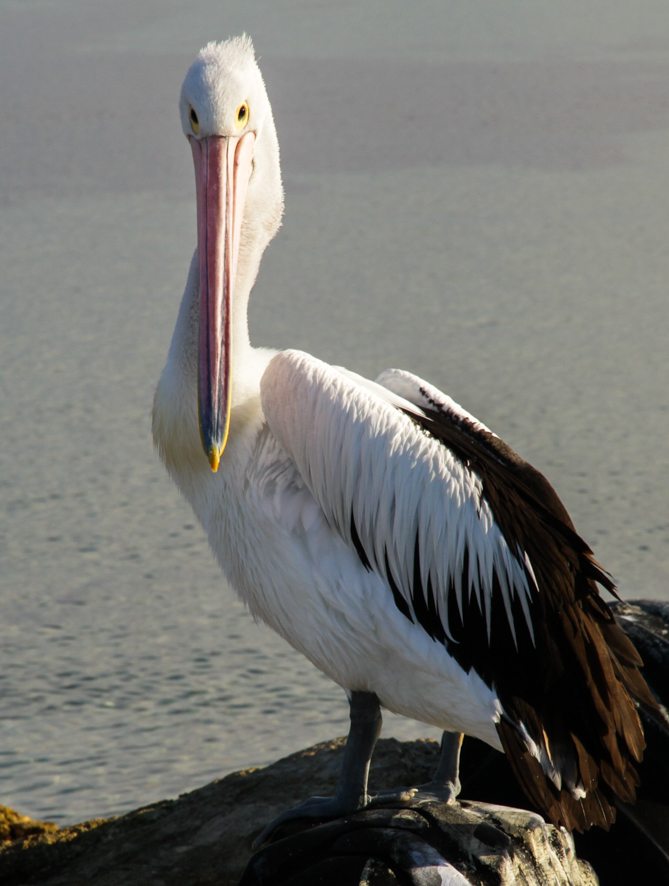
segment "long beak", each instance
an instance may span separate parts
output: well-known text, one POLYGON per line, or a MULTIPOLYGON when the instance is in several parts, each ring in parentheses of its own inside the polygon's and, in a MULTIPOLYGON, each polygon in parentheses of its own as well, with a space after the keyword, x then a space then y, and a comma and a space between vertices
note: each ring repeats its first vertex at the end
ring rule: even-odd
POLYGON ((240 137, 212 136, 200 139, 190 138, 195 169, 197 212, 197 231, 199 266, 199 361, 198 386, 199 427, 203 447, 213 472, 217 469, 228 438, 231 406, 231 317, 242 221, 247 187, 252 169, 252 158, 255 135, 249 132, 240 137))

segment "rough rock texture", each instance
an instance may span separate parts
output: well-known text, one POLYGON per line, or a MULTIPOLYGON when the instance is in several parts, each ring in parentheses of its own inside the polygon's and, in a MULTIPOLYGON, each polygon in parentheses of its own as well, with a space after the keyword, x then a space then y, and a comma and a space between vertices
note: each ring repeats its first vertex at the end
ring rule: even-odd
MULTIPOLYGON (((62 829, 6 813, 7 829, 17 839, 0 847, 0 882, 5 886, 40 884, 44 886, 126 886, 212 884, 227 886, 237 884, 252 853, 251 843, 264 824, 285 807, 304 799, 306 784, 317 793, 332 792, 341 760, 342 740, 314 746, 263 769, 235 773, 173 801, 164 801, 115 819, 94 821, 62 829)), ((381 842, 381 859, 392 843, 394 852, 416 853, 427 830, 433 831, 423 849, 433 843, 448 853, 449 861, 465 873, 475 874, 474 883, 593 884, 597 879, 575 857, 570 836, 544 824, 533 814, 515 810, 473 805, 443 809, 433 805, 421 813, 414 810, 381 809, 359 814, 365 824, 348 828, 337 822, 309 831, 314 835, 338 828, 340 839, 347 829, 349 843, 359 843, 364 830, 374 846, 381 842)), ((436 762, 437 746, 434 742, 400 742, 392 739, 380 741, 371 780, 388 787, 424 781, 436 762)), ((245 883, 279 884, 279 873, 265 863, 261 880, 249 872, 245 883)), ((382 864, 375 874, 368 870, 369 884, 394 883, 395 879, 381 879, 382 864)), ((342 886, 349 881, 339 878, 326 880, 308 879, 304 883, 328 882, 342 886)), ((268 849, 286 856, 284 840, 268 849)), ((359 854, 371 850, 359 845, 359 854)))
POLYGON ((541 886, 592 886, 599 882, 588 864, 576 858, 573 841, 566 831, 547 826, 539 816, 524 810, 466 802, 461 805, 425 802, 410 808, 371 808, 352 816, 305 830, 271 844, 252 858, 239 886, 330 886, 359 885, 390 886, 401 883, 429 886, 446 883, 456 886, 467 884, 534 884, 541 886))

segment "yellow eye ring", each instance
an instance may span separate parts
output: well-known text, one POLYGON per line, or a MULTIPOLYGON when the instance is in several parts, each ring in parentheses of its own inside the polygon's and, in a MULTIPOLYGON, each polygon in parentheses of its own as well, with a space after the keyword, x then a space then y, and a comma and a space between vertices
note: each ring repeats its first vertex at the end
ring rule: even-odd
POLYGON ((195 135, 199 134, 200 128, 200 124, 196 113, 194 109, 190 106, 189 115, 189 119, 192 130, 195 135))
POLYGON ((250 109, 248 103, 245 101, 238 106, 235 112, 234 122, 237 129, 243 129, 247 124, 250 117, 250 109))

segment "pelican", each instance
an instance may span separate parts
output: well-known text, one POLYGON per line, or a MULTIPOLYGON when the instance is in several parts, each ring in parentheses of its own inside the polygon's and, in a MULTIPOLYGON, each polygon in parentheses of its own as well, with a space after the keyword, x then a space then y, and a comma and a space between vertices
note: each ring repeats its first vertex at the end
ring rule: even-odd
POLYGON ((529 800, 553 823, 580 830, 612 824, 616 801, 633 802, 645 742, 636 704, 658 708, 640 672, 641 658, 616 623, 598 587, 615 593, 613 581, 595 559, 548 481, 483 424, 434 386, 404 370, 388 369, 373 381, 299 351, 258 348, 250 344, 246 308, 263 252, 279 228, 284 206, 277 136, 271 108, 250 38, 244 36, 205 45, 186 74, 180 97, 181 124, 192 151, 196 182, 197 242, 166 363, 155 394, 153 438, 167 470, 193 508, 228 581, 250 610, 346 691, 350 706, 350 729, 335 797, 310 799, 278 818, 339 816, 369 805, 368 769, 381 724, 381 707, 444 730, 441 758, 433 782, 401 796, 438 796, 453 803, 459 790, 458 767, 462 735, 475 736, 504 753, 529 800))

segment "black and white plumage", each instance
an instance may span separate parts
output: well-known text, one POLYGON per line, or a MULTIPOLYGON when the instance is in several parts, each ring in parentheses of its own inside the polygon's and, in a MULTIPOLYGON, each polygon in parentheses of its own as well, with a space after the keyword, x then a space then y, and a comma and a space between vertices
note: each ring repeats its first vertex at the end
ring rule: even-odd
MULTIPOLYGON (((205 47, 187 74, 181 97, 182 124, 194 152, 198 204, 198 243, 168 357, 154 403, 154 438, 170 474, 193 507, 229 581, 252 611, 346 690, 353 701, 377 697, 383 707, 452 732, 473 735, 504 751, 528 796, 553 822, 580 829, 612 823, 615 799, 633 801, 644 740, 635 702, 656 706, 639 671, 641 660, 600 597, 597 585, 614 590, 548 482, 483 425, 444 394, 408 372, 388 369, 375 383, 296 351, 275 352, 250 346, 246 307, 263 250, 278 228, 283 206, 276 134, 264 86, 247 37, 205 47)), ((365 804, 367 768, 378 725, 352 726, 349 755, 366 757, 346 784, 344 807, 365 804)))

